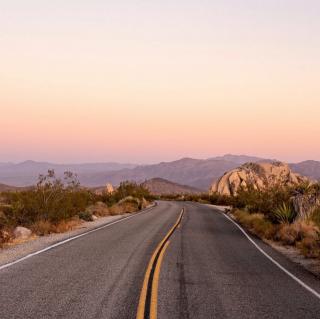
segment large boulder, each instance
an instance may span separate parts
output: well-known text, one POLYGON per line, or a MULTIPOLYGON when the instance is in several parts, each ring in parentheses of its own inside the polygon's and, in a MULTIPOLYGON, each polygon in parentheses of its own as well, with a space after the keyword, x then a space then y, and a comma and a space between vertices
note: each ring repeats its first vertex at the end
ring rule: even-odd
POLYGON ((32 235, 32 231, 30 229, 23 227, 19 226, 15 228, 13 233, 15 238, 18 239, 27 239, 32 235))
POLYGON ((300 183, 307 182, 307 178, 291 171, 288 164, 280 162, 263 162, 259 163, 247 163, 226 173, 210 187, 210 193, 216 192, 222 195, 235 196, 240 188, 246 188, 250 185, 255 189, 263 189, 277 185, 290 186, 296 185, 300 183))

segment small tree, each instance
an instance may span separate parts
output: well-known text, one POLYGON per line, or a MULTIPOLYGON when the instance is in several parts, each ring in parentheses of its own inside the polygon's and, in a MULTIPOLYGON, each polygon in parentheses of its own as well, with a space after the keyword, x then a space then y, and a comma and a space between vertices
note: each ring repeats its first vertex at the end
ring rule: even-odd
POLYGON ((59 218, 61 214, 67 217, 67 213, 64 209, 62 200, 67 201, 69 193, 79 190, 80 183, 79 182, 76 174, 68 171, 64 172, 64 176, 63 180, 56 177, 54 170, 48 170, 48 173, 45 175, 40 175, 36 188, 36 192, 39 197, 39 203, 40 209, 39 214, 45 219, 52 219, 59 218))

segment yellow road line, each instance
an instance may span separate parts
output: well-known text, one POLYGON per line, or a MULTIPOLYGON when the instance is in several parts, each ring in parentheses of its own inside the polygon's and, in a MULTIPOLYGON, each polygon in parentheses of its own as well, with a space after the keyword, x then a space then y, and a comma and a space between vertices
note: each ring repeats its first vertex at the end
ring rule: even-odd
MULTIPOLYGON (((155 259, 164 243, 171 235, 180 222, 184 211, 184 209, 183 208, 175 224, 169 231, 162 241, 159 243, 152 256, 149 262, 145 275, 141 292, 139 300, 139 302, 136 319, 144 319, 146 302, 148 287, 149 280, 151 272, 155 259)), ((164 245, 164 246, 161 253, 160 253, 156 267, 158 269, 159 275, 160 273, 161 261, 162 261, 164 254, 169 242, 164 245), (160 261, 160 258, 161 254, 162 256, 160 261), (159 263, 160 265, 158 268, 159 263)), ((150 319, 156 318, 156 306, 155 308, 155 317, 151 318, 151 307, 150 310, 150 319)), ((153 296, 153 292, 151 298, 152 301, 153 296)), ((153 284, 152 286, 152 293, 153 291, 153 284)), ((153 304, 151 300, 151 304, 150 306, 153 304)), ((159 280, 159 276, 158 274, 158 278, 159 280)))
POLYGON ((153 264, 156 256, 160 247, 158 246, 156 250, 154 252, 152 256, 148 265, 144 279, 144 280, 140 296, 138 310, 136 319, 144 319, 145 307, 146 300, 147 294, 148 283, 153 264))
POLYGON ((158 289, 160 273, 161 266, 164 255, 167 248, 170 242, 171 241, 167 241, 160 253, 158 261, 155 270, 152 285, 151 301, 150 308, 150 319, 157 319, 157 313, 158 295, 158 289))

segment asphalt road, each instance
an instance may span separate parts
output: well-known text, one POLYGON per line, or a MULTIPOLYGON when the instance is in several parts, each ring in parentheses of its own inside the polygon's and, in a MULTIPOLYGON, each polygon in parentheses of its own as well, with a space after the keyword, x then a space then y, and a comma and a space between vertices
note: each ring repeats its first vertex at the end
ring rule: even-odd
MULTIPOLYGON (((295 319, 320 318, 320 299, 303 287, 262 254, 243 234, 235 225, 224 217, 222 213, 204 205, 190 203, 160 202, 158 206, 149 211, 69 242, 4 269, 0 270, 0 319, 33 318, 136 318, 138 308, 142 306, 145 317, 149 317, 150 309, 156 305, 158 319, 191 318, 286 318, 295 319), (146 292, 146 299, 140 298, 144 281, 151 292, 146 292), (159 279, 157 293, 153 295, 158 272, 159 279), (185 210, 180 222, 179 219, 183 206, 185 210)), ((320 280, 261 242, 255 238, 256 243, 277 262, 307 285, 320 293, 320 280)))

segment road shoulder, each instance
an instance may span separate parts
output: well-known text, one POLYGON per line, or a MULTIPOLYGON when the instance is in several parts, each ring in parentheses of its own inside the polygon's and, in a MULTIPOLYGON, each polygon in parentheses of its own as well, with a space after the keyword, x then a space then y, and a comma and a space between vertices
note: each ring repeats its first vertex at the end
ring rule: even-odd
POLYGON ((56 234, 52 234, 45 236, 39 236, 32 239, 23 243, 12 246, 4 249, 0 249, 0 267, 9 264, 36 252, 40 251, 48 247, 72 238, 100 228, 109 224, 135 215, 139 213, 145 212, 150 210, 156 205, 153 205, 145 209, 132 214, 125 214, 114 216, 110 216, 102 217, 94 221, 89 222, 85 222, 75 229, 71 231, 56 234))

